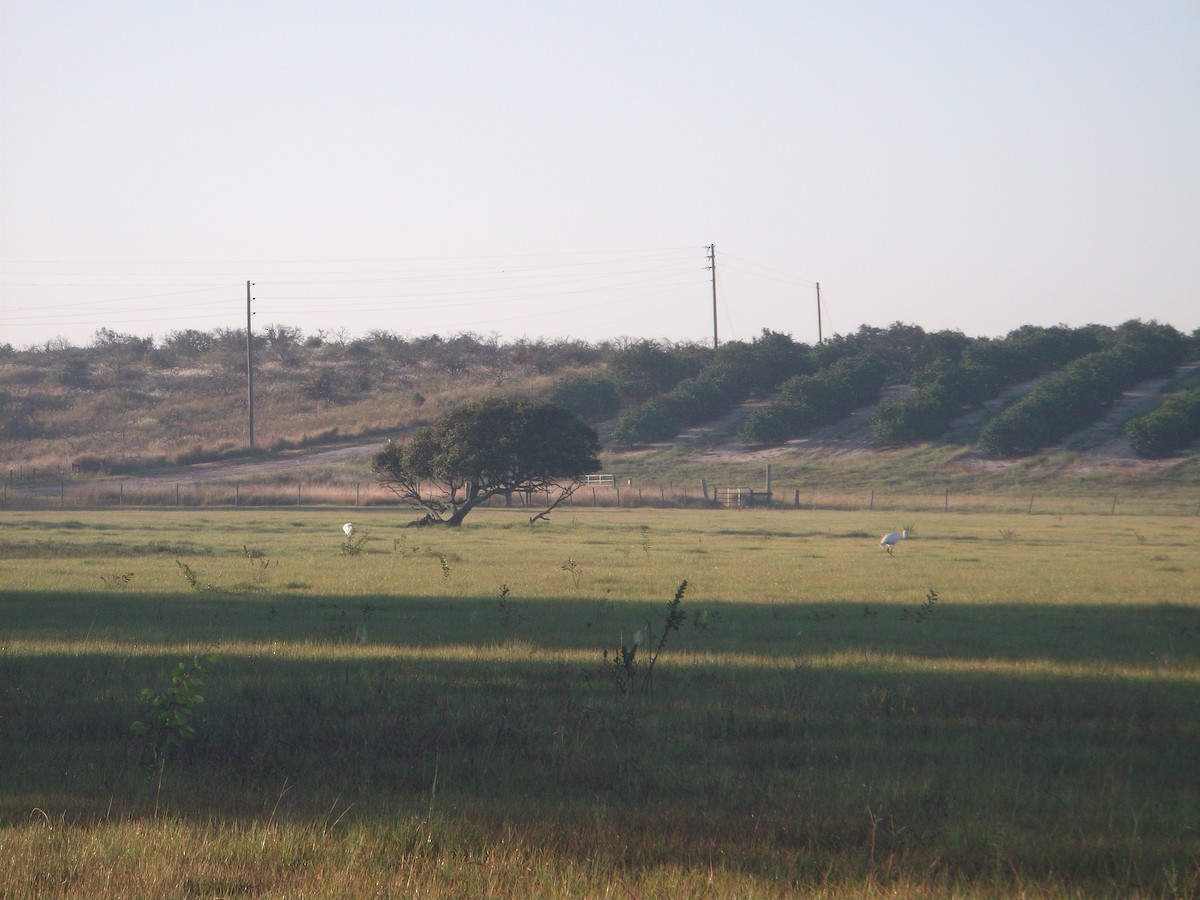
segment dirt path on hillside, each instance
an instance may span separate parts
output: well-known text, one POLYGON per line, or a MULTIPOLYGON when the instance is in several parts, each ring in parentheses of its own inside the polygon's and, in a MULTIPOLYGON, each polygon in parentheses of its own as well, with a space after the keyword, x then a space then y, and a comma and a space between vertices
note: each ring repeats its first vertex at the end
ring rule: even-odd
MULTIPOLYGON (((368 480, 368 460, 383 444, 382 440, 373 443, 316 450, 289 451, 274 455, 249 459, 164 467, 155 471, 134 475, 115 475, 98 478, 66 479, 67 484, 85 482, 97 486, 122 484, 131 488, 147 488, 176 483, 183 485, 236 480, 253 481, 255 477, 274 476, 293 469, 300 481, 299 473, 324 465, 338 464, 350 460, 361 459, 364 472, 364 480, 368 480)), ((8 489, 11 493, 46 495, 58 494, 62 483, 56 479, 50 482, 9 485, 8 489)))
POLYGON ((382 440, 371 443, 318 450, 291 451, 273 456, 172 467, 150 474, 131 477, 125 476, 118 479, 132 485, 142 482, 150 484, 168 481, 185 483, 218 480, 251 479, 255 476, 310 468, 341 463, 350 460, 361 459, 365 472, 368 464, 368 458, 383 446, 382 440))

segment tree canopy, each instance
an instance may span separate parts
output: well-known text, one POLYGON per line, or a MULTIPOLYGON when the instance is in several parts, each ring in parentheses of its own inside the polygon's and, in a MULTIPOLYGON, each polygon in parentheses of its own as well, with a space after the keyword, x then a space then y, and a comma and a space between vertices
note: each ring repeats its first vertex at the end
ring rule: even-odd
POLYGON ((457 526, 473 508, 493 497, 523 492, 559 491, 550 509, 574 490, 584 475, 599 470, 599 442, 596 432, 570 412, 551 403, 490 398, 459 407, 414 434, 407 443, 389 443, 371 459, 371 470, 377 482, 395 492, 403 502, 426 513, 419 523, 457 526))

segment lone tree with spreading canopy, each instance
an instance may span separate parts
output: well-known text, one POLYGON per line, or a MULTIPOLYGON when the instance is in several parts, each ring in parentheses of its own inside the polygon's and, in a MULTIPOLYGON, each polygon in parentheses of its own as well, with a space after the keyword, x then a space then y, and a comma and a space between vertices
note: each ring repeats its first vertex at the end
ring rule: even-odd
POLYGON ((586 474, 598 471, 600 446, 596 432, 570 412, 551 403, 490 398, 459 407, 413 435, 407 443, 389 443, 371 458, 371 471, 376 481, 396 494, 402 502, 425 513, 414 525, 442 524, 457 527, 472 509, 496 496, 510 497, 517 492, 558 492, 552 504, 529 521, 541 519, 576 490, 586 474))

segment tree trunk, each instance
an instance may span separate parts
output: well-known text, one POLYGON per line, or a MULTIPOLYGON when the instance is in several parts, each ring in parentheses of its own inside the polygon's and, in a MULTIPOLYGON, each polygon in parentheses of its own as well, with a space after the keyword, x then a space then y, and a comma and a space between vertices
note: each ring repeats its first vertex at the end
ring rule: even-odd
POLYGON ((473 483, 469 492, 469 496, 462 505, 454 509, 450 517, 445 520, 444 524, 450 527, 458 527, 470 511, 496 494, 500 490, 480 491, 473 483))

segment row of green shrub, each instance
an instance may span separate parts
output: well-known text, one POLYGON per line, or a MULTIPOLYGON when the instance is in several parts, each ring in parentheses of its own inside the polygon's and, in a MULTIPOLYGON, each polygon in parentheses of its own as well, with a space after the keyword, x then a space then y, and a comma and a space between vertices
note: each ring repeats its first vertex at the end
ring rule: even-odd
MULTIPOLYGON (((889 330, 861 329, 859 333, 812 349, 815 370, 786 380, 772 406, 751 416, 741 428, 741 437, 749 443, 779 443, 834 422, 875 399, 884 384, 909 379, 916 388, 909 396, 881 402, 872 424, 875 437, 886 444, 935 439, 944 433, 958 416, 998 395, 1004 388, 1061 368, 1062 376, 1036 389, 991 422, 980 441, 984 449, 999 456, 1031 452, 1093 422, 1122 391, 1140 379, 1168 374, 1189 352, 1189 339, 1170 326, 1130 321, 1117 328, 1093 325, 1078 328, 1025 326, 1000 339, 970 339, 953 332, 928 333, 896 324, 889 330)), ((1163 441, 1184 440, 1182 401, 1176 401, 1162 416, 1163 441)), ((657 408, 645 410, 650 428, 657 408)))
POLYGON ((893 444, 935 439, 944 433, 958 416, 996 396, 1006 387, 1032 378, 1100 348, 1104 334, 1097 328, 1071 329, 1061 326, 1046 328, 1028 326, 1011 333, 1003 339, 980 339, 966 346, 957 358, 943 356, 916 372, 911 379, 915 389, 909 396, 881 401, 872 424, 873 435, 882 443, 893 444))
POLYGON ((806 434, 814 428, 834 422, 876 398, 885 381, 885 369, 880 360, 871 352, 840 359, 831 365, 814 373, 796 376, 787 380, 781 387, 779 398, 768 407, 753 414, 744 422, 740 432, 742 439, 749 443, 780 443, 806 434))
MULTIPOLYGON (((651 377, 630 378, 638 369, 649 374, 647 363, 655 363, 655 373, 671 368, 641 347, 632 346, 613 356, 609 366, 623 398, 634 398, 632 387, 642 387, 638 405, 628 405, 614 427, 613 441, 622 445, 668 440, 685 428, 718 418, 748 398, 776 392, 790 379, 811 375, 849 358, 870 354, 886 380, 900 380, 938 356, 956 353, 973 340, 958 332, 927 333, 918 326, 896 322, 885 329, 863 325, 855 333, 836 335, 814 347, 793 342, 790 337, 766 331, 754 343, 730 342, 713 351, 690 352, 672 368, 676 371, 696 367, 661 390, 654 390, 651 377)), ((831 381, 838 381, 845 373, 831 375, 831 381)))
POLYGON ((613 443, 627 445, 669 440, 685 428, 706 422, 725 414, 748 397, 774 390, 782 380, 799 370, 811 369, 813 363, 809 348, 785 335, 764 331, 762 337, 750 343, 730 342, 716 350, 708 363, 696 374, 682 380, 669 390, 625 411, 616 421, 612 434, 613 443))
MULTIPOLYGON (((715 419, 750 397, 781 391, 772 408, 752 416, 741 432, 744 439, 755 443, 776 442, 799 436, 874 400, 883 384, 912 380, 918 389, 912 396, 884 404, 875 423, 877 438, 889 443, 937 438, 962 411, 996 395, 1003 387, 1048 372, 1082 356, 1111 346, 1123 330, 1091 325, 1080 328, 1024 326, 1001 339, 973 338, 951 331, 929 333, 916 326, 895 323, 884 330, 866 326, 811 347, 793 342, 786 336, 766 332, 754 343, 731 342, 718 349, 666 347, 646 341, 621 348, 609 361, 610 380, 565 384, 552 392, 552 399, 594 422, 622 410, 613 430, 613 442, 624 445, 669 440, 684 428, 715 419)), ((1139 322, 1121 328, 1137 330, 1139 322)))
POLYGON ((1117 339, 1110 348, 1083 356, 1064 367, 1058 377, 1043 383, 995 417, 984 427, 979 440, 981 449, 995 456, 1011 456, 1035 452, 1052 444, 1074 431, 1080 430, 1094 423, 1125 389, 1140 380, 1169 374, 1183 359, 1188 348, 1187 339, 1173 328, 1152 323, 1130 322, 1117 329, 1117 339))
POLYGON ((1170 455, 1188 446, 1200 438, 1200 387, 1168 394, 1155 409, 1128 422, 1125 429, 1135 452, 1144 457, 1156 458, 1170 455))

